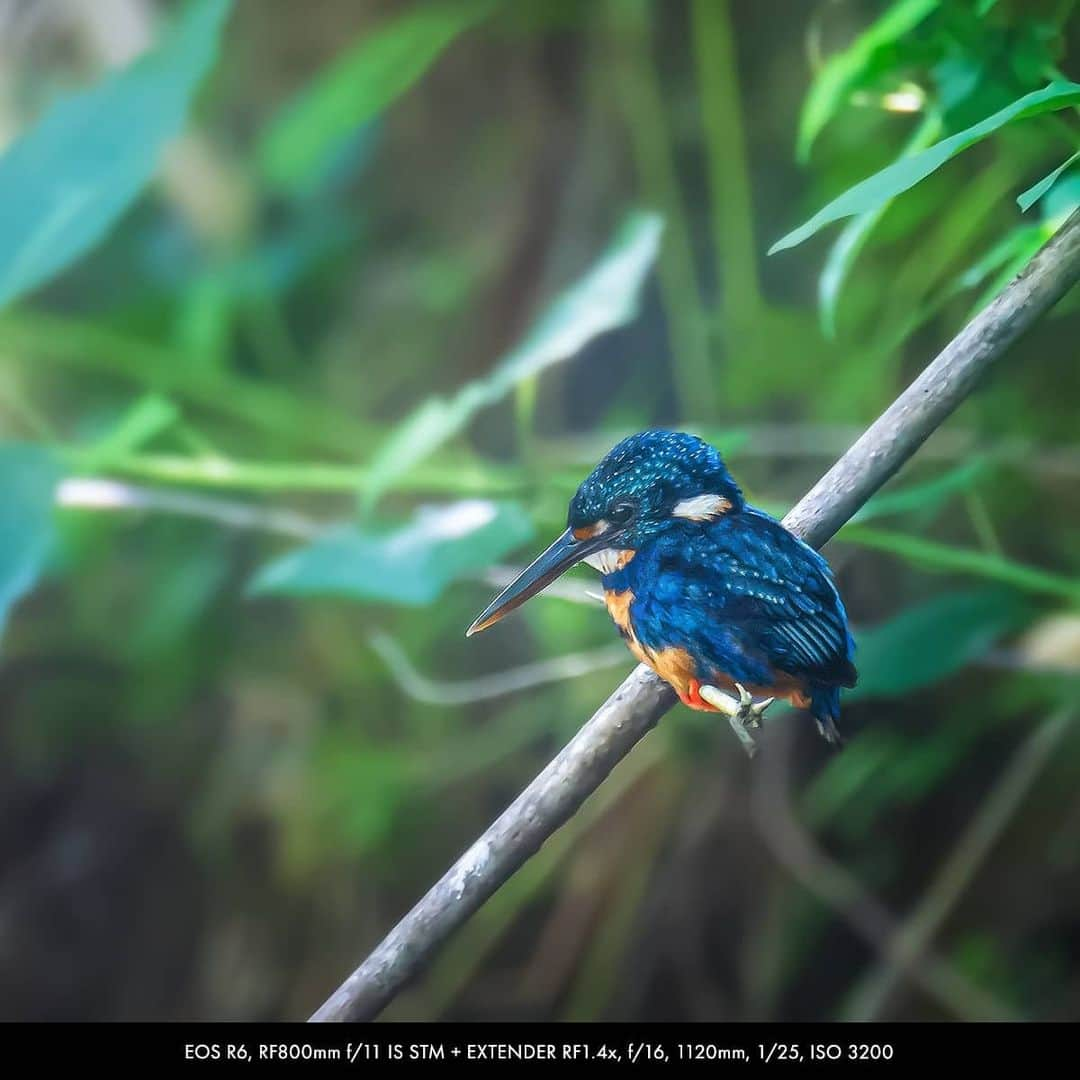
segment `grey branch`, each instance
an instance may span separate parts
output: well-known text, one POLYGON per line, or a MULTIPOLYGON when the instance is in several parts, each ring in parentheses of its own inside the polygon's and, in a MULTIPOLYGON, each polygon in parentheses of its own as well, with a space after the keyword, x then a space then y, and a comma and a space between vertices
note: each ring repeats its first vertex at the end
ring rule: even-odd
MULTIPOLYGON (((639 665, 569 743, 399 923, 310 1019, 317 1021, 359 1021, 373 1019, 407 983, 426 968, 437 950, 577 809, 675 702, 674 692, 648 669, 639 665)), ((997 360, 1080 279, 1080 214, 1077 210, 1010 286, 978 314, 839 460, 784 519, 785 526, 812 546, 820 547, 882 486, 956 409, 997 360)))

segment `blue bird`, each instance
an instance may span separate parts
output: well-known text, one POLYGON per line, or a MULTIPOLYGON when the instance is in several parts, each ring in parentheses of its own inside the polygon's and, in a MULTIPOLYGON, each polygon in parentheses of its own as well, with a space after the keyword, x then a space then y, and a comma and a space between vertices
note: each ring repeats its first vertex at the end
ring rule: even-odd
POLYGON ((470 635, 488 627, 578 563, 584 561, 601 573, 607 609, 632 652, 673 687, 684 704, 696 709, 724 712, 749 753, 755 743, 749 731, 775 697, 811 712, 823 737, 839 744, 840 688, 855 686, 854 644, 828 562, 771 516, 747 503, 717 451, 698 437, 679 432, 651 430, 628 437, 615 446, 583 482, 570 502, 567 530, 491 602, 466 632, 470 635))

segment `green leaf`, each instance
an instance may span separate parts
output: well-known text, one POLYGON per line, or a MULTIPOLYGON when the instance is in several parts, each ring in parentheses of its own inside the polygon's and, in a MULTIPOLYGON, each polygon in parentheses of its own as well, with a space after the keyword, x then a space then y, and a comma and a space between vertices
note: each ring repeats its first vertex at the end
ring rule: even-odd
POLYGON ((1021 226, 1014 229, 981 260, 962 276, 959 283, 961 287, 974 288, 983 282, 987 282, 970 309, 968 320, 993 300, 1024 268, 1034 256, 1054 234, 1056 227, 1052 222, 1043 221, 1037 224, 1021 226))
POLYGON ((934 479, 925 483, 910 485, 895 491, 888 491, 874 496, 850 519, 855 522, 865 522, 876 518, 898 514, 910 514, 937 509, 955 494, 973 489, 991 468, 991 463, 984 458, 977 458, 947 471, 934 479))
POLYGON ((364 125, 415 84, 456 37, 490 13, 495 0, 464 0, 417 6, 377 32, 358 41, 336 59, 278 113, 263 136, 258 151, 262 171, 272 188, 296 194, 321 175, 340 148, 364 125))
POLYGON ((1080 158, 1080 151, 1079 150, 1037 183, 1017 197, 1017 202, 1022 212, 1026 212, 1033 205, 1037 202, 1050 190, 1061 175, 1076 161, 1080 158))
POLYGON ((498 504, 482 500, 468 500, 436 508, 422 508, 408 525, 391 532, 376 533, 348 525, 334 529, 321 538, 274 561, 259 571, 250 589, 257 594, 330 595, 416 606, 426 605, 436 600, 450 582, 486 567, 533 536, 532 519, 516 504, 498 504))
POLYGON ((915 804, 941 784, 972 747, 985 737, 995 718, 984 716, 974 720, 969 713, 912 738, 894 728, 865 729, 843 755, 836 755, 808 786, 802 803, 807 822, 819 828, 829 823, 848 837, 864 837, 873 833, 882 814, 896 804, 915 804))
POLYGON ((797 146, 797 159, 804 164, 808 160, 813 143, 824 127, 848 99, 851 93, 865 78, 880 54, 912 31, 940 5, 940 0, 901 0, 890 5, 886 12, 855 40, 848 48, 830 57, 817 74, 808 92, 800 118, 797 146))
POLYGON ((0 160, 0 251, 0 307, 47 281, 98 243, 154 175, 163 146, 182 128, 193 94, 212 63, 231 0, 195 0, 161 45, 125 70, 61 101, 35 126, 15 142, 0 160))
POLYGON ((995 581, 1023 591, 1062 598, 1080 604, 1080 580, 1041 570, 996 554, 953 546, 911 535, 850 523, 841 530, 840 537, 846 541, 894 554, 931 570, 963 573, 995 581))
POLYGON ((432 398, 406 419, 376 453, 363 492, 366 504, 370 506, 391 483, 465 427, 476 412, 502 399, 518 384, 580 351, 590 340, 631 320, 636 314, 640 290, 658 252, 663 221, 655 214, 636 213, 622 226, 607 252, 580 281, 558 298, 534 326, 522 344, 505 356, 487 378, 467 384, 451 399, 432 398))
POLYGON ((1052 223, 1054 231, 1061 226, 1072 212, 1080 206, 1080 171, 1075 171, 1061 178, 1043 198, 1040 207, 1040 215, 1043 221, 1052 223))
POLYGON ((844 192, 803 224, 783 237, 770 248, 769 255, 793 247, 805 241, 827 225, 847 217, 870 211, 914 186, 961 152, 985 138, 1013 120, 1030 117, 1080 103, 1080 84, 1069 82, 1055 82, 1040 90, 1027 94, 979 123, 947 138, 920 153, 899 160, 844 192))
POLYGON ((852 696, 879 697, 897 696, 932 685, 983 655, 1008 631, 1013 630, 1032 614, 1032 606, 1013 590, 985 588, 974 590, 952 592, 911 608, 880 626, 862 630, 857 637, 859 682, 852 696))
POLYGON ((37 446, 9 443, 0 445, 0 489, 4 493, 0 503, 0 633, 2 635, 11 607, 34 586, 53 541, 53 508, 55 488, 60 476, 60 467, 51 454, 37 446))
MULTIPOLYGON (((841 293, 858 256, 876 226, 891 205, 892 200, 886 200, 879 205, 853 218, 842 230, 829 253, 819 279, 819 312, 823 333, 830 339, 835 338, 837 310, 841 293)), ((940 116, 936 111, 927 115, 913 134, 902 155, 910 156, 928 146, 940 134, 942 124, 940 116)))
POLYGON ((991 246, 989 250, 959 276, 952 287, 953 291, 959 291, 976 288, 985 282, 989 278, 1014 262, 1018 254, 1028 250, 1033 241, 1040 247, 1046 238, 1041 225, 1019 225, 991 246))

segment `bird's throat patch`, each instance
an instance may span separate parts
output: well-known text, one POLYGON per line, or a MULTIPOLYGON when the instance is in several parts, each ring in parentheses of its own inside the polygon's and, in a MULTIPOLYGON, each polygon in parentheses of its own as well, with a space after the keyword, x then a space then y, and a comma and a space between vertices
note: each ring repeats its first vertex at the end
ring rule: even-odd
POLYGON ((635 555, 635 550, 628 549, 605 548, 586 557, 584 561, 589 565, 604 575, 612 574, 626 566, 635 555))

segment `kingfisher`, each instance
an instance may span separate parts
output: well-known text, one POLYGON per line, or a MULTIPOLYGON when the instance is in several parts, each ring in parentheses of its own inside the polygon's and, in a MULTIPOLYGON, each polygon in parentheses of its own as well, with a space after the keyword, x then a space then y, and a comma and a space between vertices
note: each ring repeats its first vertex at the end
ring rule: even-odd
POLYGON ((694 709, 723 713, 750 755, 757 747, 749 728, 757 728, 766 709, 777 697, 809 712, 826 741, 839 745, 840 689, 855 686, 854 646, 845 610, 826 560, 769 514, 747 503, 716 448, 691 433, 650 429, 619 441, 581 484, 569 505, 566 530, 487 606, 467 630, 467 637, 487 628, 582 561, 600 572, 607 610, 632 653, 672 686, 684 704, 694 709))

